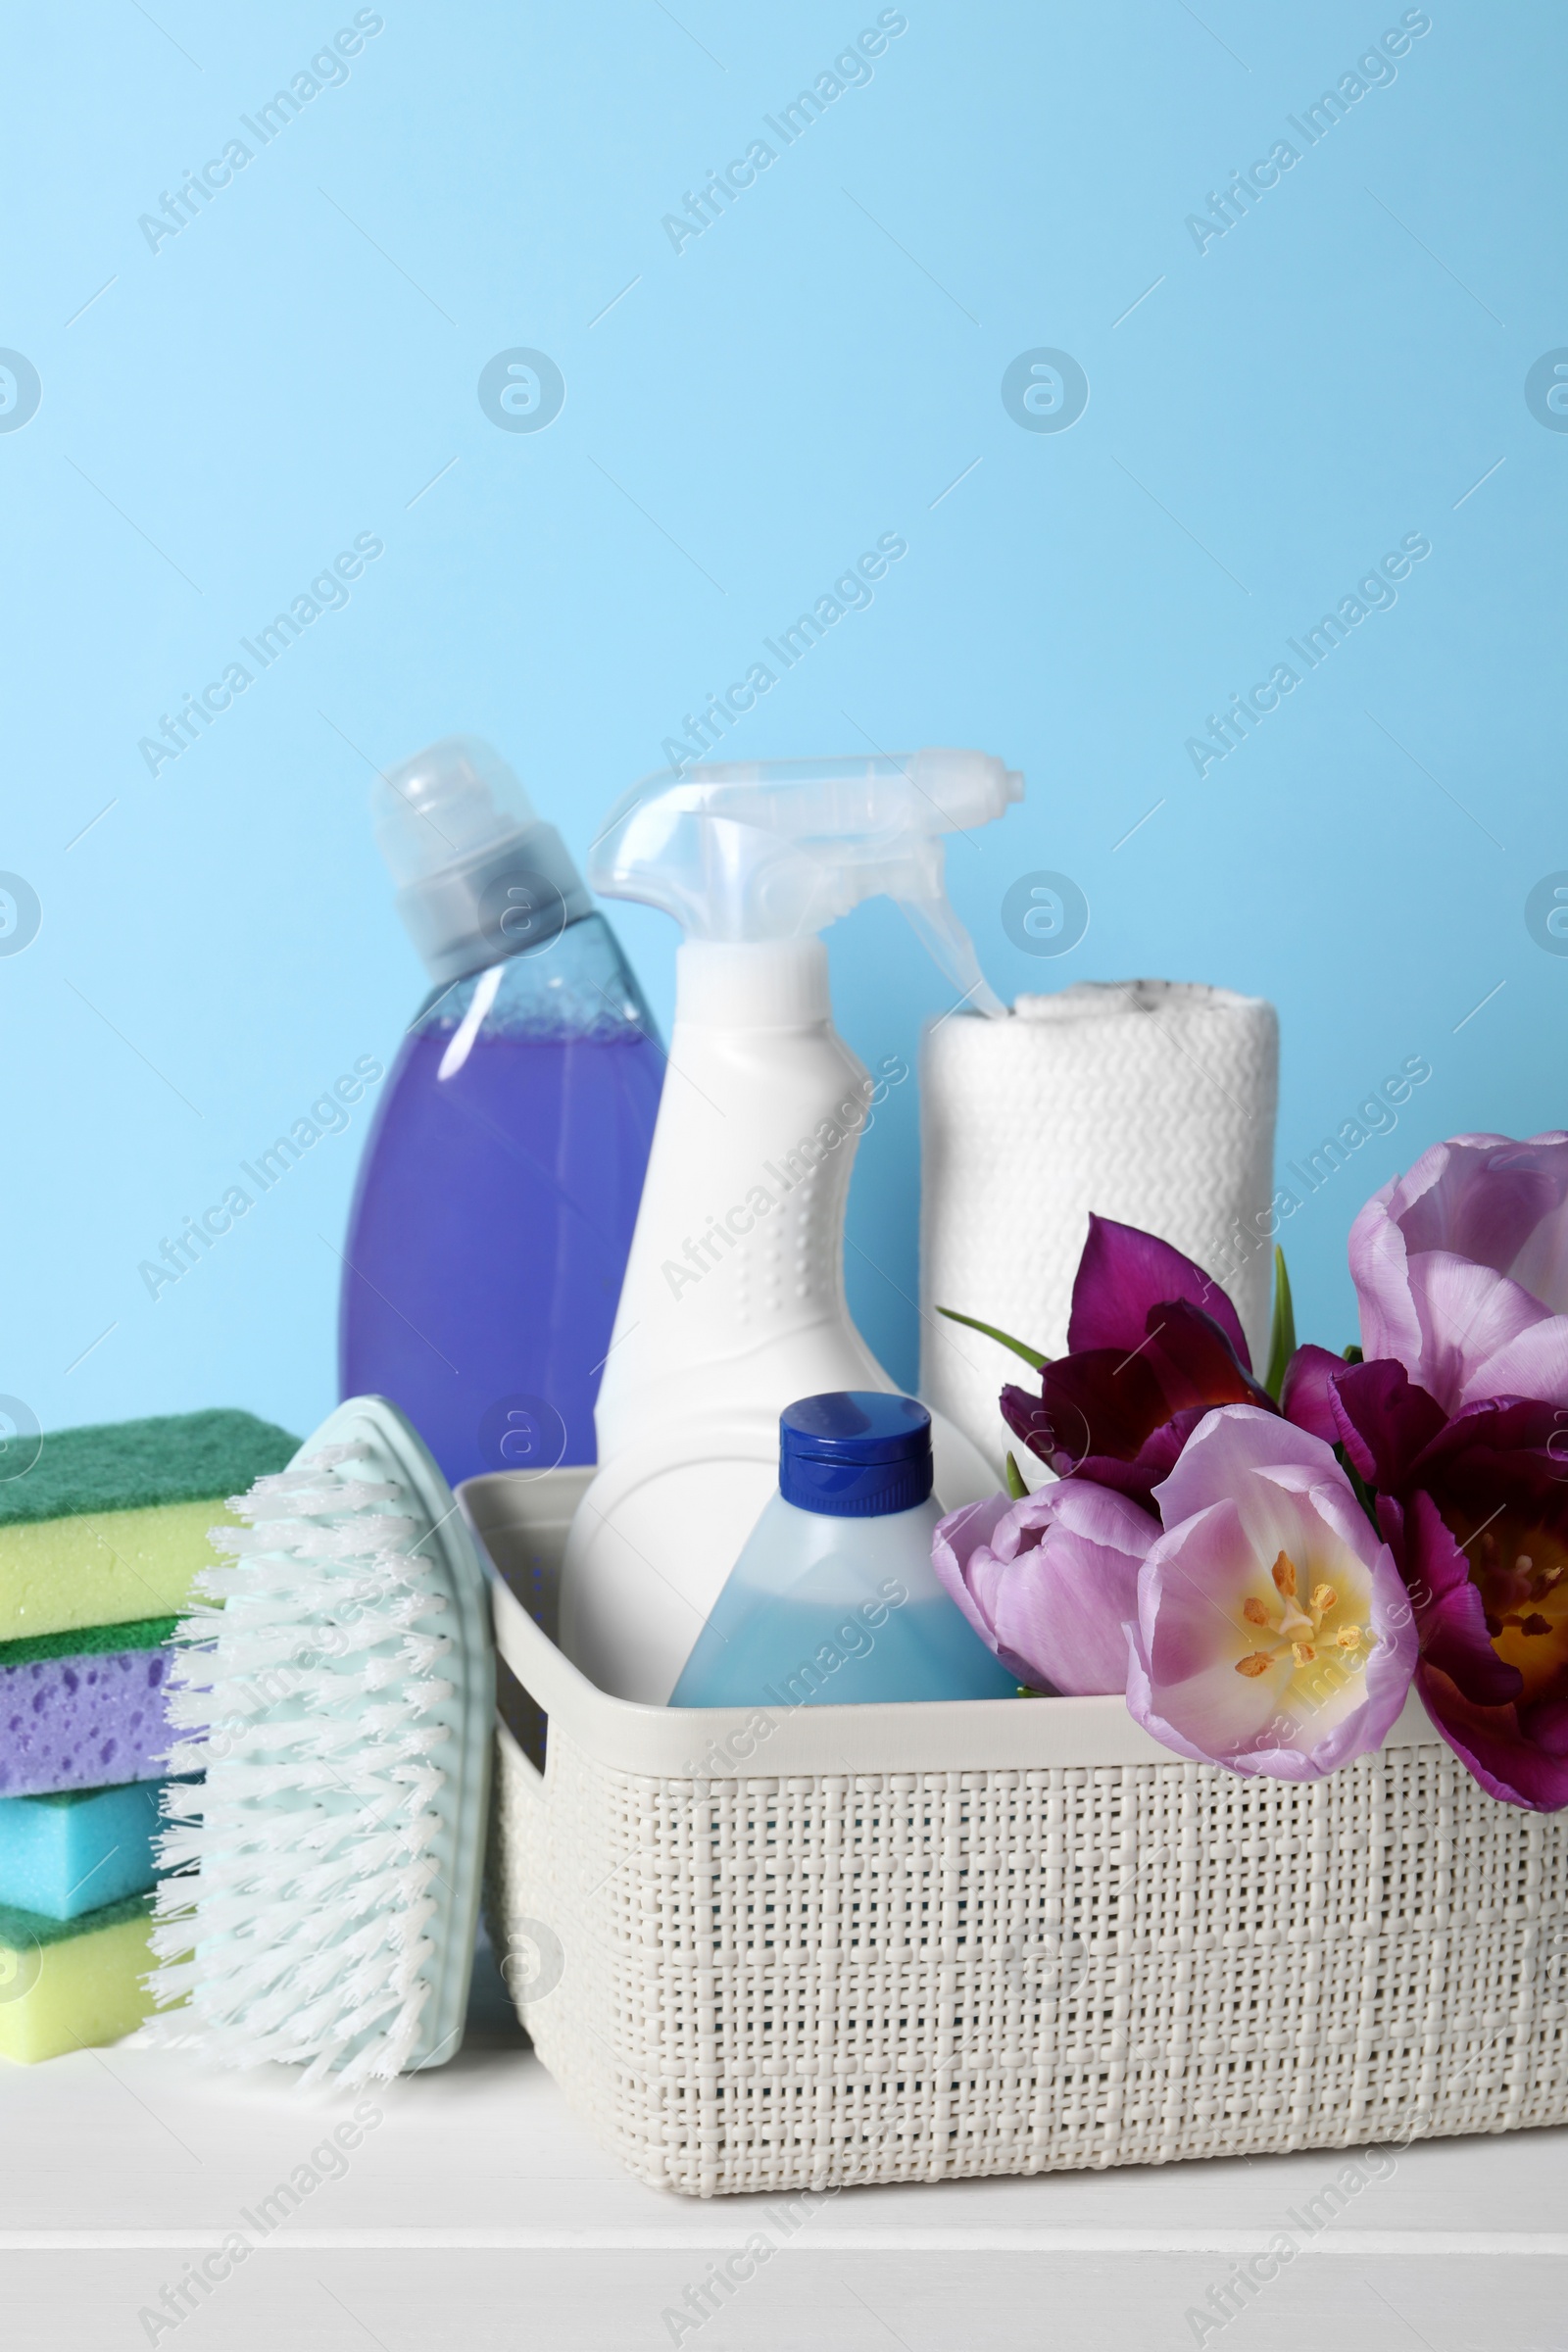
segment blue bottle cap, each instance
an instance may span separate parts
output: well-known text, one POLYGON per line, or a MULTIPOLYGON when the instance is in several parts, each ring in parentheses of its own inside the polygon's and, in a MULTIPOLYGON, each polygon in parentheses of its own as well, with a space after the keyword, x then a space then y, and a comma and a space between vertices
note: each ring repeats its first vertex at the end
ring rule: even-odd
POLYGON ((780 1492, 785 1500, 802 1509, 832 1516, 882 1516, 911 1508, 929 1498, 933 1484, 930 1414, 916 1399, 876 1392, 837 1392, 810 1396, 792 1403, 780 1416, 780 1492))

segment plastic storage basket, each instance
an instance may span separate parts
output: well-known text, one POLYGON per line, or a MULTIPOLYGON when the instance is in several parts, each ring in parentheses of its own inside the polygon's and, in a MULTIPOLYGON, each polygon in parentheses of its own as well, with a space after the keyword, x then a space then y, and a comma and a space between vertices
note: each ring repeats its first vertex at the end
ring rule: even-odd
POLYGON ((463 1503, 493 1562, 503 1715, 489 1875, 490 1925, 541 2060, 612 2150, 640 2178, 693 2195, 1016 2174, 1503 2130, 1568 2121, 1568 1822, 1498 1805, 1464 1772, 1412 1699, 1379 1754, 1302 1787, 1178 1761, 1140 1731, 1119 1698, 678 1711, 618 1702, 585 1682, 553 1642, 556 1573, 587 1470, 469 1481, 463 1503))

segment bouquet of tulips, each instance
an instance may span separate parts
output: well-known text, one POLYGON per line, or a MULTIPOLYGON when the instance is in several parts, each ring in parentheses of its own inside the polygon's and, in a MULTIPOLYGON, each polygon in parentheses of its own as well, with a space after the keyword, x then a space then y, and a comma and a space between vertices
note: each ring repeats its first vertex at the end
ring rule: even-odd
POLYGON ((1539 1812, 1568 1807, 1568 1132, 1522 1141, 1469 1134, 1437 1145, 1361 1208, 1348 1239, 1362 1341, 1340 1355, 1296 1343, 1289 1288, 1278 1250, 1270 1364, 1259 1382, 1231 1300, 1197 1264, 1152 1235, 1094 1215, 1073 1292, 1067 1354, 1053 1361, 995 1328, 956 1314, 1011 1348, 1038 1373, 1039 1388, 1005 1387, 1001 1405, 1010 1430, 1055 1477, 1031 1494, 1008 1456, 1008 1493, 947 1516, 936 1536, 935 1568, 973 1627, 1027 1688, 1055 1694, 1122 1693, 1139 1723, 1177 1753, 1241 1772, 1310 1781, 1380 1745, 1414 1684, 1434 1726, 1492 1796, 1539 1812))

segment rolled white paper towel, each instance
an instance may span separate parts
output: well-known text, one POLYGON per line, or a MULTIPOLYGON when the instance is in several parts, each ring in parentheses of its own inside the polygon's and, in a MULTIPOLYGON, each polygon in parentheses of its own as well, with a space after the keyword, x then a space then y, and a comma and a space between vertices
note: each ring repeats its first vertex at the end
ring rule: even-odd
POLYGON ((1271 1004, 1205 985, 1148 981, 1077 984, 1052 996, 1021 996, 1007 1019, 956 1015, 929 1030, 922 1045, 921 1396, 961 1429, 999 1468, 1011 1440, 997 1405, 1004 1381, 1030 1382, 1027 1366, 993 1341, 936 1316, 937 1306, 954 1308, 1007 1331, 1051 1356, 1065 1350, 1072 1285, 1092 1210, 1158 1234, 1213 1274, 1235 1301, 1258 1371, 1266 1350, 1272 1254, 1268 1234, 1278 1076, 1278 1020, 1271 1004))

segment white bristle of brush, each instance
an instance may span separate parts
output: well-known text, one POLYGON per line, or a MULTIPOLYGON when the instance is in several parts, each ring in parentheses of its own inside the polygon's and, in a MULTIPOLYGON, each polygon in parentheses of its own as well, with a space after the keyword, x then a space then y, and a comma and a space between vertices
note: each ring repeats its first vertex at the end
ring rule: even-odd
POLYGON ((304 2064, 307 2082, 330 2072, 347 2086, 396 2076, 414 2050, 426 1998, 437 1816, 429 1809, 446 1783, 438 1755, 450 1733, 422 1719, 451 1692, 435 1669, 452 1644, 418 1624, 447 1606, 426 1585, 427 1564, 395 1548, 415 1523, 386 1509, 400 1494, 396 1484, 331 1476, 361 1448, 336 1445, 258 1484, 228 1506, 246 1525, 213 1531, 212 1542, 234 1562, 203 1571, 196 1584, 210 1605, 195 1603, 175 1631, 169 1719, 187 1734, 166 1759, 171 1774, 205 1772, 203 1783, 167 1788, 158 1850, 165 1877, 155 1899, 153 1992, 160 2008, 184 2004, 145 2029, 142 2038, 224 2065, 304 2064))

